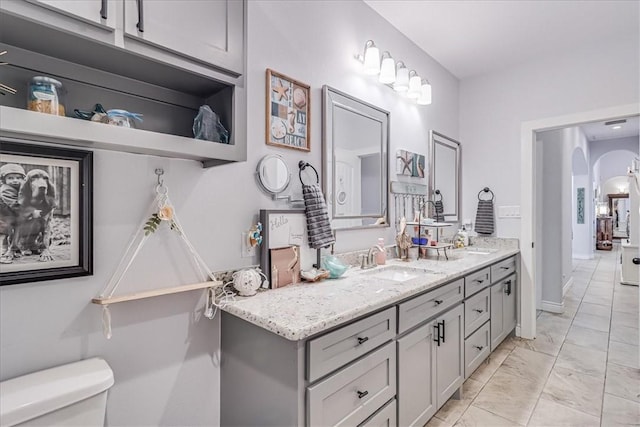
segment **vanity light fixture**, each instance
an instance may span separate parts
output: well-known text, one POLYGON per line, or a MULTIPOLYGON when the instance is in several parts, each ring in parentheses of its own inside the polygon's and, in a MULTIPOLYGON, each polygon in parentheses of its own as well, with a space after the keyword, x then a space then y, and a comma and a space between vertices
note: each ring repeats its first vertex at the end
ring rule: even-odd
POLYGON ((395 62, 388 51, 384 51, 382 55, 382 59, 380 69, 379 82, 385 84, 390 84, 395 82, 396 78, 396 66, 395 62))
POLYGON ((378 75, 378 81, 393 88, 395 91, 400 93, 410 99, 414 99, 418 105, 430 105, 432 102, 432 96, 431 85, 427 80, 420 77, 418 73, 414 70, 409 71, 403 61, 395 61, 389 51, 384 51, 380 56, 380 51, 372 40, 367 40, 364 49, 364 53, 355 55, 356 59, 363 64, 363 70, 365 74, 372 75, 378 75))
POLYGON ((393 89, 398 92, 404 92, 408 91, 409 85, 409 71, 405 65, 402 61, 398 61, 396 65, 396 79, 393 85, 393 89))
POLYGON ((414 99, 418 99, 421 94, 421 78, 414 69, 409 72, 409 85, 407 95, 407 97, 414 99))
POLYGON ((364 57, 364 73, 371 75, 377 75, 380 71, 380 56, 379 49, 375 45, 375 44, 372 40, 368 40, 365 44, 364 57))

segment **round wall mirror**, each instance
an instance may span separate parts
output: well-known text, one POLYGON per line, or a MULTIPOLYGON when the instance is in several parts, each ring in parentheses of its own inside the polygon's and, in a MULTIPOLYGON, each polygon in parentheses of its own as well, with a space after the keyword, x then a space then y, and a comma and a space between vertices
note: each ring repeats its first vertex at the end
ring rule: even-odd
POLYGON ((257 169, 257 175, 258 181, 263 189, 274 196, 284 191, 288 187, 291 175, 286 164, 280 155, 270 154, 263 157, 258 164, 257 169))

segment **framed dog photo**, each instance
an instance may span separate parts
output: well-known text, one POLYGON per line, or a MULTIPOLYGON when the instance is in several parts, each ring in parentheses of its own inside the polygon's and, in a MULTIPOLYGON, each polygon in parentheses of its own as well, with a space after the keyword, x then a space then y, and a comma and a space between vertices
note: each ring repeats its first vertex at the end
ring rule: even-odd
POLYGON ((1 141, 0 150, 0 286, 89 275, 93 275, 92 226, 93 219, 92 206, 92 180, 93 154, 89 151, 1 141))
POLYGON ((269 69, 266 69, 266 141, 267 145, 277 146, 310 152, 310 86, 269 69))

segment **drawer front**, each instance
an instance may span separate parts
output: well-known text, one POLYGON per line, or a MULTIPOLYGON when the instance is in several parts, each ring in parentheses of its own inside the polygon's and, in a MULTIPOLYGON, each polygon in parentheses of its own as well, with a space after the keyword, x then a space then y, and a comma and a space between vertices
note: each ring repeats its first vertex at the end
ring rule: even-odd
POLYGON ((396 358, 395 343, 391 342, 355 363, 343 369, 314 385, 307 388, 307 426, 334 426, 338 425, 351 426, 361 423, 374 413, 383 405, 396 395, 396 358))
POLYGON ((465 299, 476 293, 484 289, 490 285, 490 273, 491 269, 488 267, 484 269, 474 273, 470 274, 465 277, 465 299))
POLYGON ((490 290, 487 288, 470 298, 464 302, 465 310, 465 337, 467 337, 490 318, 490 290))
POLYGON ((486 322, 483 326, 465 340, 465 379, 469 377, 474 372, 490 353, 490 322, 486 322))
POLYGON ((514 256, 491 266, 491 282, 495 283, 505 277, 516 272, 516 257, 514 256))
POLYGON ((460 279, 442 287, 419 296, 412 299, 399 305, 399 319, 398 332, 402 333, 426 320, 439 314, 463 299, 464 279, 460 279))
POLYGON ((357 427, 397 427, 396 417, 397 405, 395 399, 394 399, 386 405, 375 414, 368 419, 363 423, 357 427))
POLYGON ((356 359, 392 339, 396 333, 396 308, 392 307, 384 311, 360 320, 329 333, 309 341, 308 345, 309 361, 308 365, 307 379, 312 382, 356 359))

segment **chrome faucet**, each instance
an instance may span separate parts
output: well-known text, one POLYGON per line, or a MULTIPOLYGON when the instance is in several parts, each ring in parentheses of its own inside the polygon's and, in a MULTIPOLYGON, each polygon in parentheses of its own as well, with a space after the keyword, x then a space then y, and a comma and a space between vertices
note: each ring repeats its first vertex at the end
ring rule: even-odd
POLYGON ((367 255, 362 254, 360 255, 361 261, 361 269, 368 269, 376 267, 377 263, 375 259, 375 254, 381 251, 380 250, 377 245, 373 245, 368 251, 367 255))

